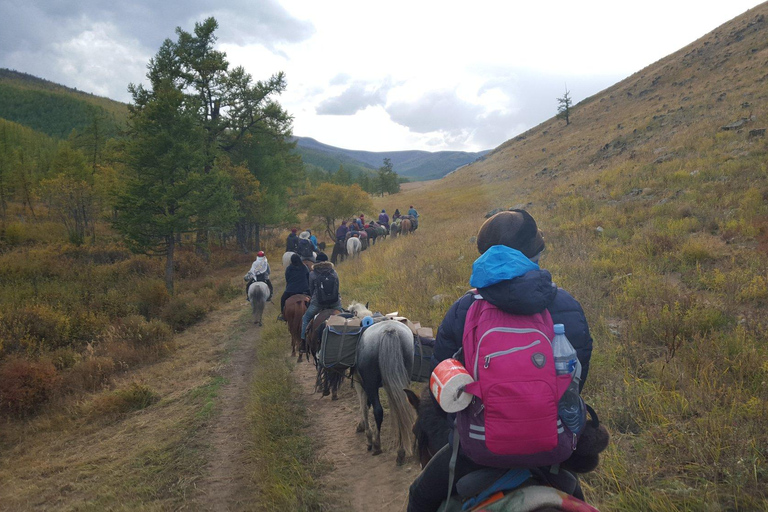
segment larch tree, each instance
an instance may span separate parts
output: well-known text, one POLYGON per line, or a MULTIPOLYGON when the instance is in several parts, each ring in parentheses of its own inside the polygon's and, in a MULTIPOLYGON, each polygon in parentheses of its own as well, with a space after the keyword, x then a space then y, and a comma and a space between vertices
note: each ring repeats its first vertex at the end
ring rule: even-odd
POLYGON ((566 121, 566 126, 570 125, 570 116, 572 104, 572 100, 569 92, 566 88, 563 98, 557 98, 558 104, 558 112, 557 117, 566 121))

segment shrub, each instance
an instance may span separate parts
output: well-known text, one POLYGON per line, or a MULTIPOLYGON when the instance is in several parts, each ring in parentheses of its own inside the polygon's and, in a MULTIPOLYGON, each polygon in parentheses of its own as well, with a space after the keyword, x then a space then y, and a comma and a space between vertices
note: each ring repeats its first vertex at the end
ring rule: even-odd
POLYGON ((34 412, 52 396, 59 383, 59 377, 53 363, 45 360, 31 361, 19 358, 11 358, 0 366, 0 408, 3 412, 18 415, 24 415, 34 412))
POLYGON ((7 225, 4 231, 0 233, 0 240, 3 240, 7 244, 12 247, 19 245, 26 240, 26 235, 24 225, 19 223, 12 223, 7 225))
POLYGON ((147 320, 158 317, 163 307, 168 301, 170 296, 163 281, 156 279, 152 279, 139 282, 136 290, 137 298, 137 305, 139 313, 144 316, 147 320))
POLYGON ((159 400, 159 396, 152 389, 145 385, 134 382, 129 387, 108 393, 103 394, 95 398, 90 408, 90 415, 107 415, 124 414, 129 412, 143 409, 155 403, 159 400))
POLYGON ((81 361, 71 368, 64 376, 64 387, 71 392, 83 391, 96 391, 102 388, 109 383, 111 376, 116 372, 116 364, 111 358, 100 356, 95 356, 81 361))
POLYGON ((209 309, 208 305, 198 298, 180 297, 177 296, 172 298, 164 307, 160 315, 162 319, 176 331, 182 330, 205 317, 209 309))
POLYGON ((179 251, 174 262, 174 270, 177 277, 182 279, 199 277, 203 275, 207 272, 209 266, 205 260, 191 251, 179 251))
POLYGON ((44 305, 33 305, 8 311, 0 319, 0 343, 6 352, 10 352, 23 349, 31 353, 36 353, 44 349, 50 350, 68 345, 70 338, 70 324, 67 316, 44 305))
POLYGON ((173 334, 171 328, 160 320, 146 321, 143 317, 134 315, 120 320, 117 324, 110 329, 108 337, 113 341, 123 341, 130 342, 143 347, 148 347, 160 345, 171 341, 173 334))

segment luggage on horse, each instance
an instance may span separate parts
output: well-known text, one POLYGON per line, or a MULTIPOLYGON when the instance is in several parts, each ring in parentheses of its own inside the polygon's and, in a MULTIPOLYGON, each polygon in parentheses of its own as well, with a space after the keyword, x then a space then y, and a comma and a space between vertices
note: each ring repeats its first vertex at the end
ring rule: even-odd
POLYGON ((414 361, 411 376, 411 381, 416 382, 429 382, 432 371, 432 357, 434 350, 435 338, 422 336, 418 335, 414 335, 414 361))
POLYGON ((364 329, 359 318, 345 318, 336 314, 328 318, 322 335, 321 346, 317 356, 318 366, 327 369, 331 368, 345 370, 355 366, 357 358, 357 346, 364 329))

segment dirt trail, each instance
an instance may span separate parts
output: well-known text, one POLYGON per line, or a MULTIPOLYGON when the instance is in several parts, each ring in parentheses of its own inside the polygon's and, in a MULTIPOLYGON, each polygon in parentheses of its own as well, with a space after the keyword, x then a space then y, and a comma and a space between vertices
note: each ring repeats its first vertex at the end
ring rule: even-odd
MULTIPOLYGON (((333 469, 321 478, 321 484, 343 504, 348 504, 349 508, 340 507, 340 510, 400 512, 406 509, 408 488, 420 470, 416 458, 410 457, 404 466, 396 467, 393 434, 389 411, 385 411, 385 419, 382 428, 382 445, 385 453, 374 457, 367 451, 365 434, 354 432, 360 416, 357 395, 347 380, 342 384, 337 402, 314 392, 315 372, 313 364, 301 363, 294 370, 306 400, 309 416, 312 420, 311 436, 318 441, 320 456, 333 464, 333 469)), ((381 389, 382 397, 386 393, 381 389)))

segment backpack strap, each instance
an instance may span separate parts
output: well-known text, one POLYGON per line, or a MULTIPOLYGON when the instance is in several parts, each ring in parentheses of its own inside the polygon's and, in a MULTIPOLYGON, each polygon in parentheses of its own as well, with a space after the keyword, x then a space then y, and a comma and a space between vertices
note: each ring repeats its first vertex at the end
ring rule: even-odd
POLYGON ((449 465, 449 482, 446 501, 443 510, 445 512, 449 509, 455 477, 456 464, 459 450, 459 436, 457 423, 454 418, 453 436, 452 441, 452 453, 449 465))

